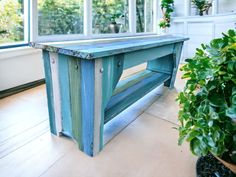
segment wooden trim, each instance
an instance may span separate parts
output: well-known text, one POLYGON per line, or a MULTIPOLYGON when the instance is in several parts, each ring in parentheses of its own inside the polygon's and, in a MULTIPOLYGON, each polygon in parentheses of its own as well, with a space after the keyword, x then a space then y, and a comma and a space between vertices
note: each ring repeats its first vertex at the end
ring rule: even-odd
POLYGON ((42 79, 35 81, 25 84, 18 86, 8 89, 1 91, 0 92, 0 99, 13 95, 26 90, 33 88, 40 85, 45 84, 45 79, 42 79))

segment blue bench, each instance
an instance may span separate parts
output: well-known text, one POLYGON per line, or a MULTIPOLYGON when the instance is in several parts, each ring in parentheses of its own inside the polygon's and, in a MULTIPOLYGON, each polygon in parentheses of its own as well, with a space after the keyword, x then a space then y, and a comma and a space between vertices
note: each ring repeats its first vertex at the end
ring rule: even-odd
POLYGON ((106 123, 143 96, 158 86, 164 83, 165 86, 172 88, 174 84, 180 58, 182 49, 183 43, 188 38, 167 35, 162 36, 116 40, 93 42, 81 42, 81 41, 54 43, 31 43, 32 47, 43 49, 43 56, 46 82, 48 106, 51 132, 56 135, 64 135, 73 138, 78 144, 80 150, 91 156, 96 155, 103 147, 103 128, 106 123), (147 69, 125 80, 119 81, 122 74, 123 70, 141 64, 147 61, 147 69))

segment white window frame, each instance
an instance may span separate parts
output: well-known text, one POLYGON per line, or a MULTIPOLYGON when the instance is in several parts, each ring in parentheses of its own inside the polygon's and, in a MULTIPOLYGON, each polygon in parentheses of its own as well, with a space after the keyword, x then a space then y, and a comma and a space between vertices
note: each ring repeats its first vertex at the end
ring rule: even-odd
POLYGON ((153 0, 153 32, 150 32, 136 33, 136 0, 129 0, 129 32, 124 33, 120 33, 114 34, 115 33, 105 34, 92 34, 92 0, 84 0, 84 30, 83 34, 69 34, 55 35, 39 36, 38 33, 38 15, 37 4, 37 0, 30 0, 32 5, 31 6, 31 21, 30 40, 34 42, 45 42, 73 40, 93 39, 108 38, 116 38, 123 37, 136 36, 153 35, 157 34, 158 29, 157 25, 158 15, 158 1, 160 0, 153 0))

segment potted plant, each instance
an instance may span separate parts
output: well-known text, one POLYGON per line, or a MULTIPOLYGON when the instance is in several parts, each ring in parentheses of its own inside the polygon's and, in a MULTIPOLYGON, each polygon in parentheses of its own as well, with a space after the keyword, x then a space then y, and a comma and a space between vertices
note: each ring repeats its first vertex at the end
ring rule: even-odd
POLYGON ((180 69, 184 72, 182 78, 187 79, 184 90, 180 92, 177 99, 180 105, 179 116, 180 127, 178 128, 179 132, 179 144, 182 144, 184 140, 190 143, 190 148, 193 154, 199 156, 204 156, 208 154, 212 154, 216 157, 235 173, 236 173, 235 163, 236 165, 236 98, 236 32, 233 30, 229 30, 227 34, 223 34, 222 38, 212 40, 209 45, 202 45, 201 48, 197 49, 194 57, 186 60, 187 63, 180 69))
POLYGON ((116 22, 116 19, 118 19, 122 17, 122 14, 120 13, 114 13, 116 14, 111 14, 110 19, 111 21, 109 27, 112 33, 119 33, 120 26, 121 25, 116 22))
POLYGON ((162 0, 161 3, 161 9, 163 18, 160 20, 159 27, 165 30, 169 27, 170 27, 170 20, 171 14, 174 10, 174 0, 162 0))
POLYGON ((212 2, 210 2, 207 0, 192 0, 192 2, 194 5, 199 11, 199 15, 202 16, 203 16, 204 12, 206 12, 207 16, 210 8, 211 6, 212 8, 212 2))

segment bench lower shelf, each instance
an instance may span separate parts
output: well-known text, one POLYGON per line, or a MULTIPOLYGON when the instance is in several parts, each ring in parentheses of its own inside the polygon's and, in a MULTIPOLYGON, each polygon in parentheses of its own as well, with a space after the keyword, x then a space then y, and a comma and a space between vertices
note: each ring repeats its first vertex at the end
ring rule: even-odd
POLYGON ((111 98, 107 105, 105 110, 105 114, 104 123, 106 123, 113 118, 132 104, 138 100, 152 90, 158 86, 162 84, 171 78, 169 74, 154 72, 147 70, 144 71, 139 73, 132 76, 127 79, 120 81, 117 86, 114 92, 114 94, 111 98))

